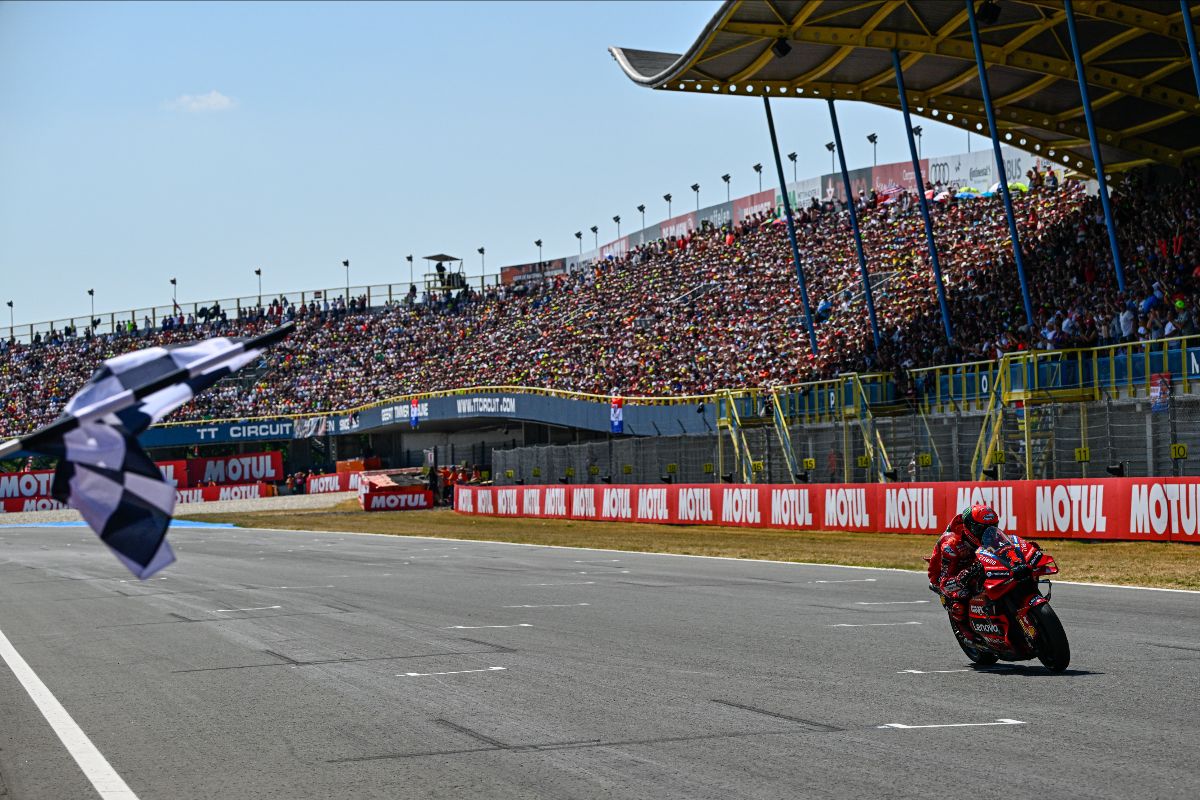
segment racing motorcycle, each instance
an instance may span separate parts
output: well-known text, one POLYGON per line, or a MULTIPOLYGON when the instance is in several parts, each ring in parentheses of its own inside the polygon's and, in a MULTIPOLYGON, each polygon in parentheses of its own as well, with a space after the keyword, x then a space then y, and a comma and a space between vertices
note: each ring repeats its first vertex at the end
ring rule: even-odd
POLYGON ((964 653, 973 663, 983 666, 994 664, 997 660, 1020 661, 1036 658, 1049 670, 1059 673, 1067 668, 1070 660, 1069 643, 1062 624, 1048 603, 1052 588, 1049 581, 1040 577, 1058 573, 1054 559, 1042 551, 1038 545, 990 526, 983 534, 975 556, 983 575, 982 590, 970 598, 967 624, 976 637, 970 641, 960 631, 955 631, 956 638, 964 653), (1047 587, 1046 595, 1041 592, 1042 583, 1047 587))

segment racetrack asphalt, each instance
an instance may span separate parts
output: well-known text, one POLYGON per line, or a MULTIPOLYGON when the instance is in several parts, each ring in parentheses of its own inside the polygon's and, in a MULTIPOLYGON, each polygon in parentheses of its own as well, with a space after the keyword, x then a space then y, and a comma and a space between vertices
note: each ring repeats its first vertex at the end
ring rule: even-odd
MULTIPOLYGON (((1195 744, 1200 668, 1200 594, 1055 584, 1052 602, 1069 635, 1074 656, 1068 673, 1052 675, 1035 663, 970 670, 920 573, 369 535, 228 529, 176 529, 170 534, 180 561, 149 582, 133 580, 84 528, 0 528, 0 629, 138 798, 889 798, 914 797, 1187 798, 1200 796, 1200 759, 1195 744)), ((8 666, 0 662, 0 799, 100 797, 8 666)))

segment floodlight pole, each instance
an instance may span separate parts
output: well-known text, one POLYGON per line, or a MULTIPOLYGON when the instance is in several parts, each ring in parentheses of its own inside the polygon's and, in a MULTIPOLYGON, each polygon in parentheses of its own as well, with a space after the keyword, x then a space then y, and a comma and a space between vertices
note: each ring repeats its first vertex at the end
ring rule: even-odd
POLYGON ((780 155, 774 123, 768 97, 764 93, 763 97, 768 126, 782 194, 785 218, 798 281, 812 353, 815 357, 819 354, 819 350, 807 288, 800 256, 793 217, 780 155))
POLYGON ((881 346, 881 338, 878 328, 866 258, 858 222, 855 199, 849 177, 834 102, 831 98, 827 100, 835 141, 835 147, 845 191, 860 269, 860 273, 875 347, 878 352, 881 346))
POLYGON ((974 0, 965 0, 968 20, 976 61, 982 95, 999 179, 999 183, 1012 243, 1015 261, 1022 293, 1024 308, 1031 337, 1035 332, 1035 324, 1032 304, 1021 251, 1021 247, 999 139, 994 109, 992 103, 974 6, 974 0))
POLYGON ((1082 53, 1079 46, 1073 9, 1072 0, 1065 0, 1065 7, 1068 32, 1077 73, 1077 77, 1099 190, 1100 198, 1111 248, 1118 289, 1125 291, 1125 279, 1120 254, 1115 222, 1111 210, 1103 161, 1095 130, 1093 116, 1082 53))
POLYGON ((923 220, 927 243, 936 284, 939 303, 945 331, 948 342, 953 342, 953 333, 936 246, 935 240, 915 138, 911 120, 900 58, 897 50, 893 49, 891 52, 903 118, 915 177, 918 201, 923 220))

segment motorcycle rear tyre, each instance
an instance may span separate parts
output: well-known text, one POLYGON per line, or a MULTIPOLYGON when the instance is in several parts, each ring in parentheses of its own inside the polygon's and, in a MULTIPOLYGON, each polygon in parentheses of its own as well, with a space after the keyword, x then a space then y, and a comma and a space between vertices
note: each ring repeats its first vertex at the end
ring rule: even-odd
POLYGON ((980 650, 966 640, 961 634, 956 632, 955 637, 963 652, 972 663, 981 666, 989 666, 998 662, 998 656, 992 653, 980 650))
POLYGON ((1054 672, 1061 672, 1067 669, 1070 662, 1070 652, 1069 643, 1063 627, 1057 616, 1048 604, 1043 604, 1034 609, 1029 616, 1038 630, 1037 658, 1046 668, 1054 672))

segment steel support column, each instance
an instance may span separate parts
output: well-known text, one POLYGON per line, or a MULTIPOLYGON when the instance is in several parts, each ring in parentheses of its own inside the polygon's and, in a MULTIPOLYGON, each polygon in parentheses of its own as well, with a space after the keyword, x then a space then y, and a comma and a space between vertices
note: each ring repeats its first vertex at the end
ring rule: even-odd
POLYGON ((870 280, 857 217, 856 204, 849 178, 835 106, 833 99, 827 99, 835 142, 835 146, 847 199, 847 206, 856 247, 865 299, 875 347, 877 351, 882 345, 877 323, 870 280))
POLYGON ((1190 0, 1180 0, 1182 19, 1187 38, 1188 48, 1193 70, 1193 74, 1198 93, 1200 93, 1200 58, 1198 54, 1193 21, 1190 6, 1190 0))
POLYGON ((974 6, 975 0, 965 0, 967 15, 989 130, 994 152, 994 157, 999 177, 999 183, 1013 246, 1013 251, 1023 298, 1023 302, 1031 339, 1036 333, 1033 309, 1023 262, 1020 243, 1008 183, 987 76, 974 6))
POLYGON ((1118 289, 1125 291, 1125 280, 1114 219, 1112 213, 1100 148, 1096 135, 1093 116, 1082 53, 1079 46, 1072 0, 1065 0, 1065 7, 1068 32, 1076 68, 1077 78, 1099 189, 1099 193, 1110 244, 1118 289))
POLYGON ((953 333, 937 251, 924 183, 914 137, 900 58, 897 50, 892 50, 892 57, 901 107, 915 178, 919 205, 923 220, 928 249, 935 278, 939 303, 947 341, 953 343, 953 333))
POLYGON ((768 97, 764 93, 763 97, 774 159, 776 163, 788 233, 804 310, 806 323, 811 348, 814 358, 819 354, 819 350, 808 293, 799 251, 794 222, 771 109, 768 97))

